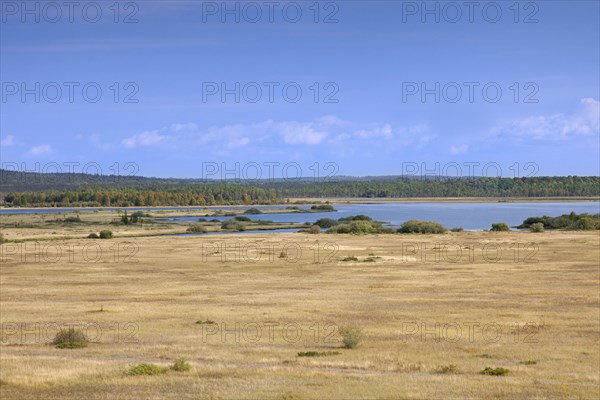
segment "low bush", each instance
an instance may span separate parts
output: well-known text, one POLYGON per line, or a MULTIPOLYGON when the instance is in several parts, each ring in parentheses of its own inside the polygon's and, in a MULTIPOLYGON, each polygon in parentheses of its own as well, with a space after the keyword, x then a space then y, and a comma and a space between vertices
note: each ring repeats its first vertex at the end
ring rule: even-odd
POLYGON ((537 223, 535 223, 531 224, 530 229, 530 231, 536 233, 540 233, 544 232, 544 224, 539 222, 537 223))
POLYGON ((165 369, 155 364, 149 363, 140 363, 135 365, 131 366, 128 372, 128 375, 133 376, 139 376, 146 375, 151 376, 163 374, 165 371, 165 369))
POLYGON ((354 256, 349 256, 344 258, 340 261, 345 262, 351 262, 349 261, 357 262, 358 260, 358 258, 354 256))
POLYGON ((336 211, 333 206, 329 204, 324 204, 326 205, 313 205, 311 208, 312 211, 322 211, 329 212, 336 211))
POLYGON ((99 237, 100 236, 96 233, 90 233, 87 237, 87 238, 92 239, 98 239, 99 237))
POLYGON ((354 216, 346 217, 338 219, 339 222, 343 222, 362 221, 372 221, 372 218, 368 216, 364 215, 358 215, 354 216))
POLYGON ((263 212, 256 208, 250 208, 243 213, 248 214, 263 214, 261 213, 263 212))
POLYGON ((52 342, 57 348, 65 349, 85 348, 88 344, 88 340, 84 333, 80 329, 76 329, 72 327, 68 329, 60 329, 56 334, 52 342))
POLYGON ((399 233, 409 233, 432 234, 442 234, 447 232, 447 229, 440 224, 433 221, 428 221, 410 220, 403 223, 398 230, 399 233))
POLYGON ((320 234, 321 232, 321 228, 317 225, 313 225, 308 229, 308 233, 313 234, 320 234))
POLYGON ((359 345, 363 338, 363 329, 355 325, 349 326, 341 326, 337 329, 339 333, 342 338, 342 342, 345 348, 350 349, 354 348, 359 345))
POLYGON ((510 231, 510 230, 509 226, 505 223, 501 222, 497 223, 493 223, 491 228, 490 231, 497 232, 503 232, 510 231))
POLYGON ((465 230, 461 227, 456 227, 449 230, 452 232, 462 232, 465 230))
POLYGON ((208 231, 203 226, 199 225, 193 225, 189 227, 188 227, 186 231, 186 232, 193 233, 205 233, 208 231))
POLYGON ((191 370, 191 366, 185 358, 179 358, 174 361, 174 362, 170 369, 177 372, 186 372, 191 370))
POLYGON ((244 231, 245 227, 241 222, 233 220, 225 220, 227 221, 223 221, 221 225, 221 229, 225 230, 238 231, 244 231))
POLYGON ((503 376, 508 374, 509 370, 505 368, 501 367, 493 368, 489 367, 485 367, 480 373, 480 374, 494 376, 503 376))
POLYGON ((108 230, 102 230, 101 232, 100 230, 99 237, 101 239, 109 239, 113 238, 113 234, 112 231, 108 230))
POLYGON ((67 223, 78 223, 82 222, 79 216, 72 216, 70 217, 66 217, 63 221, 67 223))
POLYGON ((335 220, 330 218, 321 218, 316 221, 315 224, 322 228, 326 228, 327 229, 332 227, 338 225, 338 221, 335 220))
POLYGON ((234 220, 241 222, 248 222, 253 221, 249 218, 244 216, 238 216, 234 217, 234 220))

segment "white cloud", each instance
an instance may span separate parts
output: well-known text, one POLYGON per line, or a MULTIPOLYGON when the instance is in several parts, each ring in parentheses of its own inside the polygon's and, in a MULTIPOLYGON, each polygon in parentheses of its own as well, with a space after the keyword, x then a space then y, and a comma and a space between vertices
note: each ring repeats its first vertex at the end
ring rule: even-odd
POLYGON ((52 154, 54 151, 50 144, 44 144, 42 145, 36 146, 31 148, 28 152, 29 155, 35 155, 52 154))
POLYGON ((241 138, 232 139, 232 140, 228 142, 226 146, 229 148, 236 148, 243 147, 249 144, 251 140, 247 137, 243 137, 241 138))
POLYGON ((580 101, 580 108, 577 112, 567 115, 562 113, 546 116, 535 116, 514 120, 504 126, 496 127, 492 129, 492 135, 499 137, 511 137, 520 140, 527 139, 557 141, 564 141, 578 137, 583 137, 600 136, 600 130, 599 126, 600 116, 600 101, 590 98, 585 98, 580 101))
POLYGON ((7 135, 4 139, 0 140, 0 145, 7 147, 16 145, 17 144, 14 139, 14 136, 10 135, 7 135))
POLYGON ((123 140, 122 143, 124 147, 129 149, 138 147, 143 146, 150 146, 155 145, 170 139, 170 137, 165 135, 161 135, 159 130, 155 130, 153 131, 146 131, 123 140))
POLYGON ((315 130, 312 123, 285 122, 277 125, 282 134, 284 141, 288 144, 302 144, 315 145, 320 144, 327 135, 325 132, 315 130))
POLYGON ((90 142, 96 147, 102 150, 109 150, 114 146, 111 144, 102 142, 101 139, 100 135, 96 134, 92 134, 89 138, 90 142))
POLYGON ((198 127, 195 123, 175 123, 170 126, 170 130, 174 132, 187 131, 195 131, 199 128, 198 127))
POLYGON ((468 151, 469 147, 468 145, 464 144, 457 146, 451 146, 450 149, 450 153, 453 155, 457 155, 464 154, 468 151))

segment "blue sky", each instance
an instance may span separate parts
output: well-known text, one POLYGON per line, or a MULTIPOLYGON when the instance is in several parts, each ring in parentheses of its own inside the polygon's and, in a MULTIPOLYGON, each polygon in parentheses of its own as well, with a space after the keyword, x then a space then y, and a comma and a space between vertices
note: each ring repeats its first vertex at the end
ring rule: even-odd
POLYGON ((9 169, 80 171, 93 163, 106 174, 113 172, 117 162, 121 173, 163 177, 204 177, 210 164, 231 175, 258 175, 243 167, 261 165, 261 176, 281 175, 288 164, 301 168, 304 176, 323 175, 385 175, 406 173, 495 175, 499 167, 503 176, 599 175, 600 15, 599 1, 475 2, 472 9, 459 2, 422 2, 383 1, 293 2, 227 2, 228 14, 220 2, 151 1, 121 2, 117 10, 112 2, 81 2, 70 11, 61 1, 55 8, 42 2, 27 1, 28 13, 21 2, 2 1, 0 74, 2 83, 1 162, 9 169), (135 170, 122 170, 127 161, 136 164, 135 170))

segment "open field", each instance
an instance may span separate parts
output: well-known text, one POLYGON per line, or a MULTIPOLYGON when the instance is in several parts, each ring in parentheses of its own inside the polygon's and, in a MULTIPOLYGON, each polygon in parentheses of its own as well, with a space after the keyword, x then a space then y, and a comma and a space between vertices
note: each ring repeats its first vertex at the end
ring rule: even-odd
MULTIPOLYGON (((162 398, 266 399, 377 398, 598 398, 600 345, 599 284, 600 237, 597 232, 496 233, 486 232, 463 232, 440 235, 388 235, 374 236, 279 234, 188 237, 145 237, 105 240, 59 239, 37 245, 33 242, 3 244, 0 272, 2 339, 1 345, 0 395, 2 399, 56 398, 119 399, 162 398), (77 323, 92 341, 86 349, 58 349, 49 344, 57 328, 77 323), (166 367, 179 357, 187 357, 193 369, 187 372, 170 371, 156 376, 127 376, 130 365, 147 361, 166 367), (348 324, 362 327, 365 337, 355 349, 344 349, 337 328, 348 324), (509 369, 504 377, 479 374, 485 367, 509 369), (298 352, 326 352, 318 357, 299 357, 298 352)), ((2 229, 9 236, 20 229, 2 229)))

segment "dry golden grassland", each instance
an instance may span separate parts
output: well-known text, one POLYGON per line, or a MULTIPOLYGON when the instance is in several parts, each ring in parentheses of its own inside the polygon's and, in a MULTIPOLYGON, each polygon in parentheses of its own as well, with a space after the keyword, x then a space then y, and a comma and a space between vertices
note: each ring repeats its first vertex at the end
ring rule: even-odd
MULTIPOLYGON (((59 239, 88 232, 66 232, 57 226, 57 240, 3 244, 0 277, 2 339, 0 346, 0 398, 157 399, 205 398, 214 399, 304 399, 493 398, 506 399, 557 398, 599 398, 600 337, 599 286, 600 237, 597 232, 496 233, 488 232, 464 232, 439 235, 348 235, 268 234, 187 237, 118 237, 111 240, 59 239), (72 325, 81 328, 92 342, 82 349, 59 349, 49 344, 57 328, 72 325), (193 368, 186 372, 169 371, 155 376, 128 376, 131 365, 144 362, 166 367, 179 357, 186 357, 193 368), (343 349, 338 327, 359 325, 363 330, 364 338, 355 349, 343 349), (485 367, 509 369, 504 377, 480 374, 485 367), (298 352, 325 352, 319 357, 299 357, 298 352)), ((4 228, 6 238, 43 236, 47 229, 4 228)))

